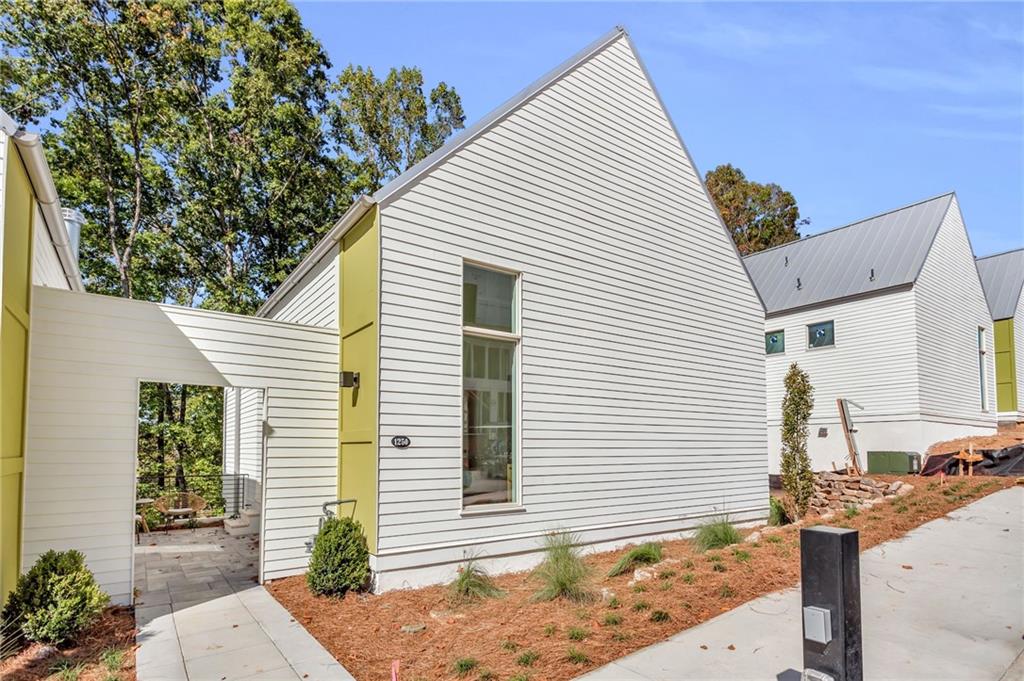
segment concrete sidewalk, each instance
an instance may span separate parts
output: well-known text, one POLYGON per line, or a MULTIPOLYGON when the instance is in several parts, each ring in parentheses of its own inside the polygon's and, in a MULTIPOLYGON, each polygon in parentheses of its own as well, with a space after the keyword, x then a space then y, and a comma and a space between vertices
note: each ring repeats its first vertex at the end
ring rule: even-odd
MULTIPOLYGON (((920 527, 900 539, 885 543, 861 554, 862 620, 865 679, 996 681, 1024 681, 1024 487, 1015 487, 992 495, 920 527)), ((802 658, 799 590, 792 589, 765 596, 584 676, 587 681, 711 679, 799 680, 802 658)))

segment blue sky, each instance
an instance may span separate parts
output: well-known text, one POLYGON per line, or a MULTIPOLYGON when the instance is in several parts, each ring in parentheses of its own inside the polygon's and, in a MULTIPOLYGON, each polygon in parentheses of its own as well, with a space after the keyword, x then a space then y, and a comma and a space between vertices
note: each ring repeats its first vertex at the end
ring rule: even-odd
POLYGON ((982 255, 1024 245, 1024 4, 638 4, 398 4, 297 3, 305 23, 324 44, 336 69, 355 62, 382 72, 394 65, 421 66, 429 86, 444 79, 461 93, 468 125, 618 23, 628 29, 701 172, 730 161, 754 180, 777 182, 795 194, 803 214, 813 222, 804 232, 820 231, 952 190, 957 192, 976 254, 982 255))

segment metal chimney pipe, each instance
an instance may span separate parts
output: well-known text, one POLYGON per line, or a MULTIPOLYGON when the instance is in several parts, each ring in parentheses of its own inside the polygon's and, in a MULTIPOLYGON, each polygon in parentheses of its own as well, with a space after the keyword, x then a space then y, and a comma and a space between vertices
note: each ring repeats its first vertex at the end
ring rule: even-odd
POLYGON ((68 234, 70 249, 76 261, 79 261, 81 231, 85 221, 84 215, 79 210, 68 208, 63 208, 62 213, 68 234))

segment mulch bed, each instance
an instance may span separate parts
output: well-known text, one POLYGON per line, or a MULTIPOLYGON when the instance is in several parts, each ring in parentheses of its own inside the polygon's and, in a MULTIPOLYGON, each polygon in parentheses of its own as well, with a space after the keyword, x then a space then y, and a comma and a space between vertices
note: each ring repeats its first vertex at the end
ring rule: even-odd
POLYGON ((135 665, 135 624, 133 612, 130 608, 114 607, 107 609, 96 623, 78 637, 75 641, 40 659, 35 659, 44 646, 33 644, 18 654, 0 663, 0 678, 4 681, 32 681, 57 678, 54 674, 55 669, 64 664, 72 666, 81 665, 78 681, 107 681, 112 678, 121 681, 132 681, 136 680, 135 665), (119 672, 113 673, 100 663, 101 653, 112 648, 125 650, 124 662, 119 672))
POLYGON ((987 436, 979 436, 967 437, 935 443, 928 448, 926 455, 949 453, 955 453, 963 449, 968 449, 972 444, 977 449, 987 450, 992 449, 1000 449, 1013 446, 1024 442, 1024 423, 1000 427, 995 434, 987 436))
MULTIPOLYGON (((684 630, 765 594, 795 585, 799 579, 799 535, 797 527, 786 527, 751 542, 704 554, 697 553, 686 539, 663 543, 663 558, 681 561, 665 567, 666 573, 644 583, 646 590, 638 593, 628 586, 633 571, 614 578, 604 577, 624 551, 593 554, 586 559, 594 571, 594 590, 610 589, 621 604, 614 608, 600 598, 584 606, 565 601, 535 602, 531 599, 538 585, 529 572, 499 576, 494 580, 506 595, 455 609, 447 603, 445 587, 398 591, 380 595, 350 594, 341 600, 311 595, 302 576, 287 578, 268 585, 270 592, 360 681, 390 681, 393 661, 399 661, 401 681, 428 679, 525 679, 552 681, 567 680, 684 630), (451 665, 459 658, 475 658, 479 664, 463 677, 455 674, 451 665), (517 658, 528 649, 540 655, 528 668, 517 663, 517 658), (566 655, 571 647, 585 654, 587 661, 570 662, 566 655), (620 625, 605 625, 604 618, 610 612, 622 617, 620 625), (569 639, 570 627, 587 631, 582 641, 569 639), (417 633, 402 633, 402 626, 425 624, 426 629, 417 633), (652 612, 668 613, 668 620, 652 621, 652 612)), ((898 537, 912 529, 986 495, 1012 485, 1012 480, 989 478, 950 479, 944 487, 938 481, 908 476, 871 476, 889 481, 900 479, 916 486, 911 493, 848 518, 840 512, 829 524, 859 529, 861 550, 898 537)))

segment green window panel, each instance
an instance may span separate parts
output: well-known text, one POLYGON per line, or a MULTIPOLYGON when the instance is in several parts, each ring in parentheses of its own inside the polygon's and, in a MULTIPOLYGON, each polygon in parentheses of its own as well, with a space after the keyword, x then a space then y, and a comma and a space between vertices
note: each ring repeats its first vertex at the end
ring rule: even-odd
POLYGON ((813 348, 832 346, 835 344, 834 321, 831 320, 827 321, 808 325, 808 347, 813 348))
POLYGON ((765 348, 767 354, 780 354, 785 352, 785 333, 782 329, 777 331, 772 331, 765 334, 765 348))

